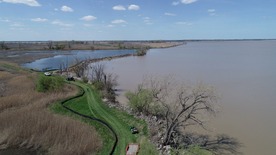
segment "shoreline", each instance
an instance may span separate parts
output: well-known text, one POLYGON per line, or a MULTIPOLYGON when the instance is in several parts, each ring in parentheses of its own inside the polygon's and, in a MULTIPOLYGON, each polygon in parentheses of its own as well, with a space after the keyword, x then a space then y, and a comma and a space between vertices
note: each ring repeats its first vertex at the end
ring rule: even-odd
MULTIPOLYGON (((92 42, 90 43, 96 45, 94 44, 101 45, 96 48, 92 49, 91 49, 89 44, 83 46, 76 43, 76 47, 68 49, 69 48, 59 49, 45 49, 45 47, 44 47, 47 42, 43 42, 42 47, 44 48, 42 48, 38 49, 36 45, 35 46, 33 42, 27 43, 29 47, 23 49, 11 48, 7 50, 4 49, 0 47, 0 60, 12 62, 20 65, 26 63, 34 61, 39 59, 52 57, 61 54, 67 53, 68 51, 77 50, 88 50, 92 52, 96 50, 130 50, 149 49, 168 48, 182 45, 186 44, 186 42, 180 41, 176 41, 166 42, 162 41, 158 42, 157 41, 155 42, 115 42, 117 43, 111 42, 92 42), (75 48, 77 47, 81 47, 83 48, 75 48), (84 46, 85 46, 87 47, 85 49, 84 46)), ((38 43, 40 42, 34 42, 38 45, 42 45, 38 43)), ((13 44, 19 44, 18 42, 14 42, 13 44)), ((15 46, 18 47, 18 45, 15 46)))
POLYGON ((152 48, 167 48, 185 44, 186 41, 182 41, 178 40, 180 41, 32 41, 28 42, 20 41, 16 42, 10 41, 4 42, 6 41, 1 41, 0 44, 0 52, 5 51, 7 52, 12 51, 27 51, 31 52, 36 51, 57 51, 78 50, 114 50, 131 49, 152 48))

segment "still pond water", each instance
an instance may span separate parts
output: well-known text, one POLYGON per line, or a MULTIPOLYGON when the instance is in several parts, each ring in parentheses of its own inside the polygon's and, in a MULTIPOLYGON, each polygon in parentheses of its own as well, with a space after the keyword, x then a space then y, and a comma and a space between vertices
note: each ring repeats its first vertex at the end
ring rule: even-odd
POLYGON ((275 154, 276 150, 276 56, 276 41, 219 41, 189 42, 185 45, 166 49, 151 49, 145 57, 130 57, 117 59, 110 61, 105 61, 108 71, 118 74, 119 89, 123 90, 120 95, 119 99, 124 102, 123 93, 127 90, 134 90, 137 86, 137 84, 142 82, 143 76, 148 75, 157 75, 161 76, 172 75, 185 82, 191 83, 200 81, 215 86, 221 98, 221 111, 219 115, 208 124, 213 130, 212 134, 226 134, 236 138, 245 146, 240 150, 247 155, 270 155, 275 154))
POLYGON ((24 67, 32 69, 41 70, 49 69, 47 70, 59 69, 60 67, 60 65, 66 65, 68 64, 70 66, 76 63, 76 59, 80 60, 100 58, 123 55, 128 54, 132 54, 136 52, 135 50, 97 50, 93 51, 89 50, 74 50, 72 51, 62 51, 63 53, 67 53, 65 54, 57 54, 58 52, 54 53, 57 55, 53 57, 40 59, 33 62, 28 63, 21 65, 24 67))

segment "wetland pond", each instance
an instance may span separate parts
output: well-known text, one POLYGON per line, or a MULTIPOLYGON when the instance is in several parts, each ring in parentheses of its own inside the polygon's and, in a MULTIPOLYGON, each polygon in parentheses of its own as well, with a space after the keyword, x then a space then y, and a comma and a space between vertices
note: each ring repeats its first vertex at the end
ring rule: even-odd
POLYGON ((143 57, 126 57, 104 62, 108 71, 117 74, 119 83, 118 90, 122 90, 118 98, 122 103, 126 101, 123 95, 127 90, 134 90, 142 80, 144 75, 154 75, 163 76, 172 75, 182 81, 190 83, 201 81, 215 87, 221 98, 220 103, 220 112, 217 117, 211 120, 208 126, 212 128, 211 134, 226 134, 237 139, 244 145, 240 150, 247 155, 270 155, 275 154, 276 150, 276 89, 276 41, 272 40, 264 41, 209 41, 189 42, 185 45, 164 49, 152 49, 143 57))
MULTIPOLYGON (((59 69, 61 64, 62 65, 66 65, 70 66, 75 64, 76 63, 76 59, 80 60, 102 58, 115 56, 119 56, 129 54, 133 54, 137 51, 135 50, 97 50, 93 51, 89 50, 75 50, 71 51, 59 51, 61 52, 55 51, 46 51, 43 53, 52 53, 56 56, 45 58, 39 59, 29 63, 22 64, 22 66, 28 68, 42 71, 43 70, 52 70, 59 69)), ((33 54, 34 52, 30 53, 25 53, 28 54, 33 54)), ((44 52, 39 52, 42 53, 44 52)))

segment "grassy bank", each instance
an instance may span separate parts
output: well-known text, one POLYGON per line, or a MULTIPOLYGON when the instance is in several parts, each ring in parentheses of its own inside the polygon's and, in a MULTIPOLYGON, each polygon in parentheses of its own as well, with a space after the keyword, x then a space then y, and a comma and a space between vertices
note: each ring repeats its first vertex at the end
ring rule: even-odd
POLYGON ((47 107, 51 104, 64 99, 75 95, 78 91, 76 87, 71 85, 66 84, 56 91, 40 92, 36 91, 36 81, 38 74, 34 72, 27 71, 14 64, 5 62, 0 62, 0 132, 0 154, 2 153, 2 149, 12 149, 19 150, 22 148, 28 150, 37 150, 55 155, 56 154, 83 154, 94 153, 101 148, 102 143, 96 131, 93 127, 86 124, 65 116, 53 114, 47 107))
MULTIPOLYGON (((107 122, 115 131, 118 136, 118 143, 114 154, 125 154, 125 149, 128 143, 139 143, 141 148, 140 149, 139 154, 148 155, 157 154, 157 152, 152 144, 147 139, 148 135, 148 131, 147 126, 145 121, 139 120, 128 114, 126 112, 120 111, 114 108, 110 108, 102 102, 98 92, 90 86, 82 83, 75 82, 74 84, 82 88, 85 92, 84 96, 69 101, 65 103, 69 108, 73 109, 78 112, 86 115, 98 118, 107 122), (130 129, 131 125, 137 127, 140 132, 135 135, 131 134, 130 129)), ((67 111, 59 104, 55 104, 50 108, 55 112, 71 116, 89 124, 95 127, 97 131, 101 136, 103 140, 103 149, 97 154, 108 154, 114 142, 114 138, 111 133, 107 128, 100 124, 94 121, 89 121, 73 114, 71 112, 67 111)))

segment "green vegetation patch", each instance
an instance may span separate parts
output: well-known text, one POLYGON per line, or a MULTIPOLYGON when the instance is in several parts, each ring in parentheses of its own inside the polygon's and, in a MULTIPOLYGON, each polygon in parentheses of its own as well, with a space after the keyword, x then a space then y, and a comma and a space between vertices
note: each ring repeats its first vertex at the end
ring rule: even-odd
MULTIPOLYGON (((105 121, 114 129, 118 137, 118 143, 116 148, 114 154, 125 154, 125 150, 127 145, 131 143, 136 143, 140 144, 139 155, 151 155, 158 154, 153 144, 150 143, 148 139, 148 131, 146 122, 143 120, 137 119, 123 111, 113 108, 108 107, 107 105, 103 103, 101 98, 99 92, 94 89, 90 85, 77 82, 73 83, 77 85, 82 88, 85 92, 84 96, 74 99, 70 100, 64 104, 73 110, 88 116, 95 117, 105 121), (139 134, 132 134, 130 130, 130 126, 135 126, 139 130, 139 134)), ((115 138, 114 137, 109 129, 103 125, 95 121, 92 121, 73 114, 65 109, 59 104, 55 104, 51 106, 51 110, 58 113, 71 116, 84 122, 95 127, 97 131, 103 139, 103 147, 98 154, 101 155, 109 154, 114 143, 115 138)))
POLYGON ((148 48, 140 48, 142 49, 138 49, 136 53, 138 57, 139 56, 143 56, 147 54, 148 48))
POLYGON ((41 92, 54 91, 59 90, 64 86, 64 82, 65 83, 63 78, 59 76, 47 76, 40 74, 37 81, 36 87, 37 91, 41 92))
POLYGON ((6 71, 13 72, 17 72, 21 70, 22 69, 14 64, 12 64, 4 62, 0 62, 0 71, 6 71))

